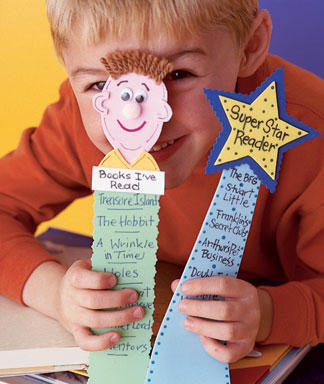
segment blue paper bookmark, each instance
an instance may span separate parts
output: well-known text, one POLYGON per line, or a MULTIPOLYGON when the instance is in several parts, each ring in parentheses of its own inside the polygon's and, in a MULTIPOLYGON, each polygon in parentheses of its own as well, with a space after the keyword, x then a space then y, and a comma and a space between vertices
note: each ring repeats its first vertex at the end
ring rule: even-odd
MULTIPOLYGON (((154 384, 177 383, 193 383, 197 384, 216 383, 230 383, 228 364, 222 363, 209 356, 202 346, 198 335, 187 331, 183 327, 183 321, 186 316, 178 310, 178 305, 181 299, 185 298, 180 290, 181 284, 187 280, 200 277, 208 277, 220 275, 236 277, 241 261, 251 222, 256 200, 261 183, 251 170, 247 164, 239 167, 223 171, 219 184, 208 211, 197 239, 181 278, 180 282, 168 308, 155 343, 146 380, 146 383, 154 384), (189 370, 188 367, 196 367, 189 370)), ((204 297, 205 300, 214 300, 216 297, 204 297)))
MULTIPOLYGON (((155 343, 146 377, 145 384, 163 384, 167 383, 188 384, 230 384, 228 365, 212 358, 204 349, 197 334, 186 331, 182 324, 186 316, 179 312, 178 305, 183 298, 180 288, 182 283, 189 279, 210 277, 219 275, 236 277, 240 266, 252 219, 261 182, 272 192, 275 191, 283 153, 294 146, 319 136, 318 132, 291 117, 285 112, 284 83, 283 70, 279 69, 266 80, 262 85, 249 95, 244 95, 214 90, 204 91, 223 128, 211 152, 206 169, 207 173, 223 171, 216 191, 193 249, 191 253, 177 289, 173 296, 164 318, 155 343)), ((208 295, 198 298, 204 300, 219 300, 223 298, 208 295)))

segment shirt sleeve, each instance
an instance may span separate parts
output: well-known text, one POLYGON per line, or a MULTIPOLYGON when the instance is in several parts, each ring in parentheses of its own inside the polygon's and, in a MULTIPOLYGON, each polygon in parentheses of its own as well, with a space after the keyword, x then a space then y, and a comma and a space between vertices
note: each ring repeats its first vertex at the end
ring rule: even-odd
POLYGON ((302 346, 308 343, 315 345, 324 341, 324 206, 322 206, 312 212, 308 212, 305 217, 301 217, 301 223, 299 231, 299 239, 297 245, 297 250, 298 258, 296 263, 292 261, 292 272, 295 276, 295 281, 291 281, 278 287, 259 287, 266 290, 271 295, 274 307, 273 323, 271 333, 265 342, 266 344, 281 343, 286 343, 295 346, 302 346), (304 279, 300 278, 304 275, 304 279))
POLYGON ((48 107, 38 128, 29 128, 23 134, 17 149, 0 159, 0 293, 5 295, 18 302, 22 303, 22 291, 25 283, 32 271, 43 262, 49 260, 55 260, 35 238, 33 234, 38 224, 52 218, 70 204, 75 198, 87 195, 91 192, 89 188, 86 173, 90 173, 80 161, 80 154, 84 147, 94 147, 86 137, 79 115, 78 108, 69 83, 65 81, 60 90, 60 98, 58 102, 48 107))
MULTIPOLYGON (((297 187, 303 185, 296 197, 292 200, 278 224, 276 241, 281 265, 289 282, 276 287, 261 287, 271 295, 274 307, 273 324, 271 333, 265 342, 266 344, 279 343, 285 343, 295 346, 302 346, 308 343, 314 345, 324 342, 324 192, 324 156, 323 151, 324 139, 323 135, 301 146, 300 156, 291 161, 290 178, 286 186, 286 191, 295 179, 297 187), (296 163, 300 165, 296 168, 296 163)), ((311 113, 299 118, 304 120, 321 132, 324 118, 311 113)))

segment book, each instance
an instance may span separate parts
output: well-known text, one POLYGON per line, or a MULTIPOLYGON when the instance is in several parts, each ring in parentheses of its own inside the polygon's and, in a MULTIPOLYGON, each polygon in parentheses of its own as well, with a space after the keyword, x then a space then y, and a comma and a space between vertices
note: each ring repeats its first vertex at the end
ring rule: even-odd
POLYGON ((281 384, 297 366, 312 348, 311 346, 307 344, 303 347, 297 348, 291 348, 291 350, 275 365, 271 371, 260 384, 281 384))
MULTIPOLYGON (((40 372, 51 372, 75 369, 86 369, 88 364, 88 353, 80 349, 76 344, 71 334, 67 331, 56 321, 30 308, 22 306, 5 297, 0 294, 0 306, 1 310, 0 323, 0 376, 40 372)), ((64 264, 69 265, 79 258, 90 258, 91 254, 90 241, 88 237, 51 228, 38 238, 47 248, 50 252, 55 254, 64 264)))
POLYGON ((231 384, 281 384, 297 366, 312 348, 309 344, 299 348, 295 348, 284 344, 276 345, 258 346, 255 348, 263 354, 259 357, 255 358, 246 357, 235 363, 230 364, 230 368, 231 384))
POLYGON ((38 383, 59 384, 86 384, 89 378, 67 371, 62 372, 58 372, 41 374, 31 374, 19 376, 12 376, 0 377, 0 384, 33 384, 38 383))

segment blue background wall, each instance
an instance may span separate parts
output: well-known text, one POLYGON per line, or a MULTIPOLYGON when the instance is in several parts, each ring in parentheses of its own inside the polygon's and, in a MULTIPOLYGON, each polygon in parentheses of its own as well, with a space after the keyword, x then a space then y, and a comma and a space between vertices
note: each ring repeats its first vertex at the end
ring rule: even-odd
POLYGON ((271 15, 273 23, 273 30, 272 41, 270 47, 270 52, 278 55, 294 63, 315 73, 324 79, 324 0, 259 0, 260 8, 264 8, 268 10, 271 15))

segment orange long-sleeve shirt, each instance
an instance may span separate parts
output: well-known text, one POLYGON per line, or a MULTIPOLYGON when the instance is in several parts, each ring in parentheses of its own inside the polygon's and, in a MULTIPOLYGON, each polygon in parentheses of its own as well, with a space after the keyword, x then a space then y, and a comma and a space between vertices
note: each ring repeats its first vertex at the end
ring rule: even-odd
MULTIPOLYGON (((324 136, 290 149, 284 156, 277 189, 274 194, 261 187, 239 274, 240 278, 279 281, 282 285, 275 287, 264 287, 272 297, 274 305, 273 327, 266 343, 283 342, 298 346, 309 342, 314 345, 324 340, 324 136)), ((42 262, 55 259, 32 237, 37 224, 53 217, 75 199, 91 193, 91 168, 100 162, 103 155, 91 142, 84 129, 75 97, 68 81, 61 86, 59 102, 48 107, 38 129, 32 128, 25 131, 18 148, 0 160, 0 293, 22 303, 22 289, 31 272, 42 262)), ((184 265, 189 255, 218 182, 220 174, 204 175, 207 157, 198 165, 190 177, 179 187, 169 191, 161 199, 159 235, 159 259, 180 265, 184 265)), ((252 77, 238 80, 237 92, 250 93, 277 68, 284 66, 285 76, 287 113, 324 134, 324 82, 315 76, 277 57, 269 55, 265 63, 252 77)))

